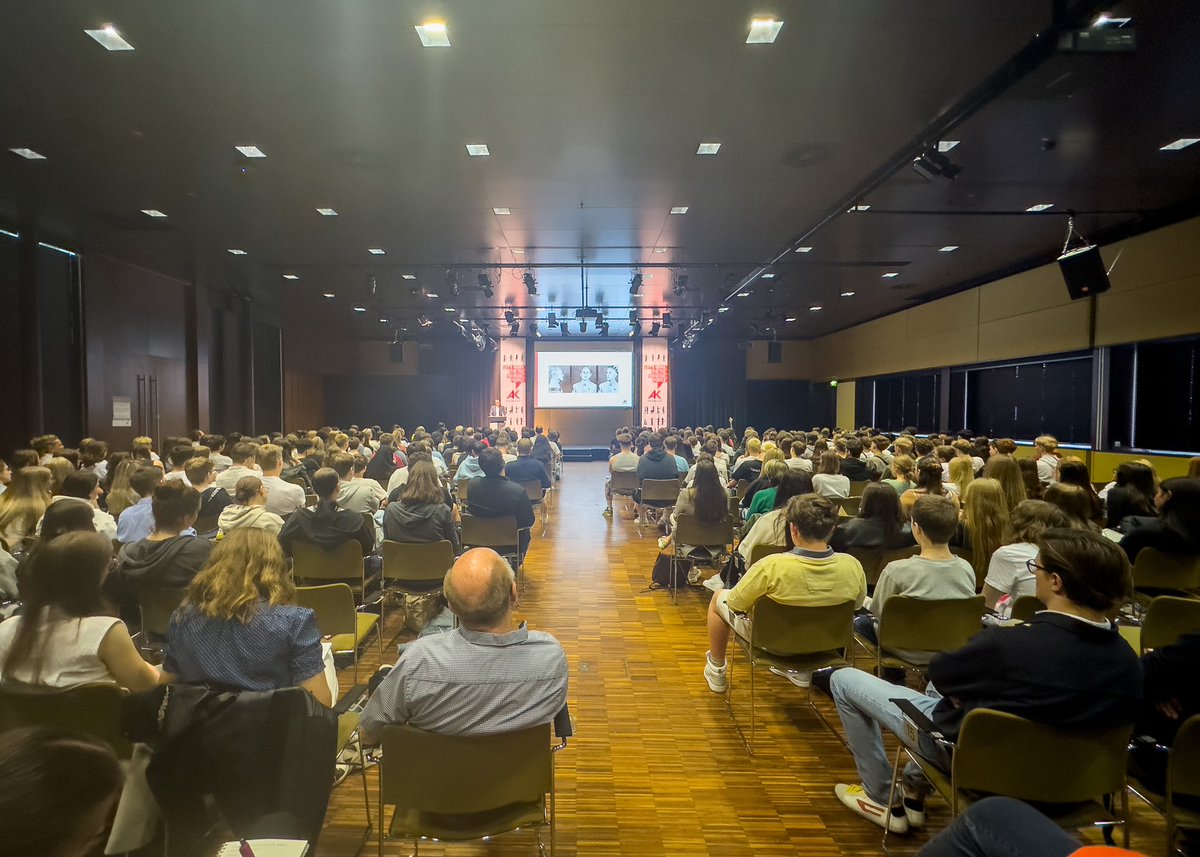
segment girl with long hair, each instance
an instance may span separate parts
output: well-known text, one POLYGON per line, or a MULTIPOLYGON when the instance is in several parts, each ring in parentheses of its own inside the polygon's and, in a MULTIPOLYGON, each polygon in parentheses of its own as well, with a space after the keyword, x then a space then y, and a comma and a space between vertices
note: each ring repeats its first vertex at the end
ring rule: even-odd
POLYGON ((141 498, 131 486, 130 477, 144 465, 130 456, 118 462, 111 472, 111 486, 107 491, 106 497, 108 511, 115 517, 119 517, 121 513, 138 502, 141 498))
POLYGON ((827 451, 819 455, 817 471, 813 476, 813 483, 815 492, 823 496, 831 498, 848 498, 850 489, 849 478, 840 473, 840 458, 835 452, 827 451))
POLYGON ((1027 499, 1026 485, 1021 468, 1016 459, 1008 455, 998 454, 989 457, 983 472, 985 477, 996 479, 1001 483, 1010 509, 1015 509, 1019 503, 1027 499))
POLYGON ((7 489, 0 497, 0 539, 4 540, 13 552, 22 547, 35 534, 37 522, 41 519, 50 503, 52 474, 47 467, 25 467, 15 471, 7 489))
POLYGON ((454 523, 454 509, 440 480, 432 460, 424 454, 414 453, 410 460, 408 478, 398 497, 387 506, 384 512, 382 526, 385 539, 405 543, 425 543, 445 540, 450 542, 456 555, 461 551, 460 537, 454 523))
POLYGON ((1036 577, 1028 570, 1027 561, 1036 558, 1038 551, 1037 542, 1046 529, 1069 527, 1067 517, 1055 506, 1042 500, 1023 500, 1012 510, 1008 538, 1005 544, 996 549, 991 556, 982 592, 988 609, 993 609, 1001 598, 1007 596, 1013 601, 1021 595, 1036 595, 1036 577))
POLYGON ((915 475, 915 486, 904 493, 900 499, 906 517, 911 516, 911 510, 918 497, 927 494, 950 497, 957 508, 960 504, 958 497, 945 489, 942 479, 943 473, 941 462, 936 456, 928 455, 921 458, 917 463, 915 475))
POLYGON ((1111 529, 1116 529, 1126 517, 1133 516, 1152 517, 1156 515, 1155 498, 1157 491, 1155 472, 1151 466, 1137 461, 1126 461, 1117 466, 1115 474, 1115 485, 1108 490, 1106 498, 1107 512, 1107 526, 1111 529))
POLYGON ((971 561, 978 580, 982 581, 986 575, 989 563, 994 552, 1007 542, 1010 523, 1010 514, 1005 493, 999 481, 985 477, 969 483, 964 496, 963 525, 972 552, 971 561))
POLYGON ((872 483, 864 487, 857 516, 843 520, 834 531, 829 543, 836 550, 843 550, 847 548, 892 549, 916 544, 896 491, 885 485, 872 483))
POLYGON ((1039 465, 1034 459, 1028 458, 1015 459, 1021 474, 1026 496, 1030 499, 1042 499, 1044 485, 1039 476, 1039 465))
POLYGON ((1122 523, 1121 531, 1125 534, 1120 543, 1132 563, 1142 548, 1151 547, 1173 554, 1200 554, 1200 479, 1178 477, 1165 480, 1160 485, 1155 497, 1155 505, 1158 511, 1158 517, 1129 516, 1122 523))
MULTIPOLYGON (((679 515, 684 514, 694 515, 700 523, 707 525, 721 523, 729 514, 729 494, 721 483, 718 472, 712 457, 704 452, 698 457, 692 486, 682 489, 670 516, 671 534, 658 539, 660 550, 667 550, 672 543, 679 515)), ((691 548, 685 545, 684 549, 687 553, 691 548)))
POLYGON ((1081 489, 1088 501, 1089 508, 1087 520, 1098 528, 1104 523, 1104 505, 1090 480, 1090 474, 1086 465, 1082 460, 1071 457, 1064 457, 1059 460, 1056 475, 1057 484, 1074 485, 1081 489))
POLYGON ((750 527, 739 543, 738 550, 749 565, 753 547, 759 544, 783 546, 791 550, 793 543, 786 519, 786 508, 791 497, 814 493, 812 475, 807 472, 789 469, 781 478, 776 490, 775 504, 773 509, 759 517, 750 527))
POLYGON ((1069 526, 1073 528, 1099 532, 1099 524, 1092 518, 1093 512, 1092 499, 1085 490, 1077 485, 1052 483, 1042 491, 1042 499, 1058 507, 1068 518, 1069 526))
POLYGON ((975 470, 973 461, 970 457, 957 456, 949 462, 949 480, 944 487, 960 496, 964 496, 966 490, 975 477, 975 470))
POLYGON ((325 675, 319 632, 313 610, 292 605, 296 591, 279 541, 267 530, 247 527, 236 529, 218 543, 203 569, 192 581, 184 601, 169 622, 164 668, 174 679, 188 683, 204 683, 245 690, 266 691, 299 685, 327 706, 332 705, 332 691, 325 675))

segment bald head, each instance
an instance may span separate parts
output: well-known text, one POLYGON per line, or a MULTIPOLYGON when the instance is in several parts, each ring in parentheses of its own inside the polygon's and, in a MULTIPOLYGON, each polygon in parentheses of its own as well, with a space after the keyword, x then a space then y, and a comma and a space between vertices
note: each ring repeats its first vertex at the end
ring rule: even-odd
POLYGON ((451 609, 463 626, 473 630, 490 630, 506 624, 515 598, 515 576, 509 564, 496 552, 487 548, 474 548, 461 555, 444 578, 443 591, 451 609))

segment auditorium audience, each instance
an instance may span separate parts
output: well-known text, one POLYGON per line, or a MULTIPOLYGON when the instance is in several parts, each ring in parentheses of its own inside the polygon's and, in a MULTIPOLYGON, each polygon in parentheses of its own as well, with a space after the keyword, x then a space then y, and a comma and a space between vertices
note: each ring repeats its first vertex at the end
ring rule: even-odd
POLYGON ((1120 529, 1123 534, 1120 544, 1132 563, 1143 548, 1152 547, 1169 554, 1190 555, 1200 553, 1200 479, 1178 477, 1162 481, 1154 500, 1159 516, 1126 516, 1120 529))
POLYGON ((116 538, 124 545, 140 541, 149 536, 154 530, 153 493, 162 480, 162 472, 151 466, 145 466, 131 460, 120 465, 119 470, 118 481, 124 481, 130 493, 137 499, 121 513, 118 522, 116 538))
POLYGON ((533 442, 527 438, 521 438, 516 445, 517 453, 516 457, 505 465, 505 472, 507 477, 516 483, 536 482, 540 484, 543 490, 551 488, 550 472, 542 462, 532 457, 533 442))
MULTIPOLYGON (((312 487, 318 499, 315 506, 297 509, 285 522, 279 534, 279 540, 286 554, 292 556, 296 542, 308 543, 327 551, 335 550, 348 540, 358 541, 364 556, 371 554, 375 545, 374 527, 369 528, 363 516, 340 507, 336 499, 340 484, 337 472, 327 467, 316 470, 312 477, 312 487)), ((389 446, 387 454, 391 455, 389 446)))
POLYGON ((389 503, 384 512, 382 526, 384 539, 405 543, 423 543, 445 540, 450 542, 456 555, 461 549, 459 535, 455 524, 453 506, 448 501, 432 462, 415 455, 409 460, 409 478, 396 499, 389 503))
POLYGON ((848 477, 841 474, 842 459, 833 451, 826 451, 819 456, 817 471, 813 476, 814 491, 822 496, 830 498, 849 498, 850 482, 848 477))
MULTIPOLYGON (((117 538, 117 525, 112 515, 100 509, 97 503, 103 492, 95 473, 72 472, 63 480, 59 494, 51 497, 51 504, 61 501, 74 502, 88 507, 93 516, 95 531, 112 540, 117 538)), ((39 521, 37 531, 40 535, 41 521, 39 521)))
POLYGON ((857 516, 840 521, 830 540, 830 545, 834 550, 841 551, 851 548, 889 550, 914 545, 914 534, 902 509, 898 494, 886 485, 873 483, 865 486, 861 499, 857 516))
POLYGON ((51 470, 41 466, 26 466, 15 471, 7 490, 0 497, 0 537, 13 552, 24 547, 27 540, 34 537, 37 523, 44 514, 51 501, 51 470))
POLYGON ((269 491, 262 480, 254 476, 247 476, 239 480, 235 488, 234 502, 221 511, 218 521, 218 528, 222 537, 228 536, 233 530, 240 528, 257 528, 266 530, 273 535, 279 535, 283 525, 283 519, 267 509, 269 491))
POLYGON ((992 554, 1006 542, 1011 518, 1003 488, 998 480, 985 477, 969 483, 963 503, 962 545, 971 549, 971 565, 981 583, 986 575, 992 554))
POLYGON ((915 486, 902 494, 900 498, 906 515, 910 515, 913 505, 920 496, 929 495, 948 496, 957 508, 959 504, 959 498, 946 490, 943 484, 943 469, 940 460, 933 456, 924 456, 917 461, 915 476, 915 486))
POLYGON ((486 448, 479 453, 479 463, 484 475, 472 483, 467 498, 467 510, 470 515, 480 518, 515 517, 518 530, 518 553, 522 562, 528 549, 531 537, 530 530, 534 522, 534 514, 530 500, 523 487, 503 476, 503 461, 498 450, 486 448))
MULTIPOLYGON (((266 444, 259 447, 256 457, 256 462, 261 471, 261 478, 268 491, 266 509, 283 518, 305 505, 305 487, 285 480, 282 476, 285 469, 284 448, 276 444, 266 444)), ((299 478, 299 474, 293 474, 293 478, 299 478)))

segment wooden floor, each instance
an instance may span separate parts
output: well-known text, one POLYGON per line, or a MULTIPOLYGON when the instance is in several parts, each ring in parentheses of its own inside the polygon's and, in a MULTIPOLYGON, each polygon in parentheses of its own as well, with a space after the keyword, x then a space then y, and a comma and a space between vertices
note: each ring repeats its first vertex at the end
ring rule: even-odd
MULTIPOLYGON (((526 563, 528 582, 518 614, 534 628, 553 633, 564 645, 571 667, 569 699, 578 735, 556 758, 558 793, 558 854, 603 857, 607 855, 880 855, 881 830, 844 809, 832 793, 836 782, 856 782, 852 759, 844 746, 805 704, 805 692, 767 673, 760 684, 758 753, 749 758, 731 725, 720 696, 709 691, 702 676, 706 647, 705 612, 710 593, 699 588, 682 592, 676 606, 665 592, 645 592, 656 551, 655 534, 640 538, 632 520, 603 518, 605 463, 569 463, 555 501, 548 533, 540 539, 540 520, 526 563)), ((319 852, 324 857, 349 857, 355 853, 365 821, 360 781, 352 777, 336 789, 319 852)), ((455 845, 422 844, 420 854, 520 855, 535 854, 530 833, 521 830, 486 842, 455 845)), ((1134 801, 1133 846, 1150 854, 1163 854, 1161 819, 1134 801)), ((896 854, 915 854, 931 833, 923 832, 893 839, 896 854)), ((930 805, 929 830, 935 832, 949 822, 949 809, 935 800, 930 805)), ((837 726, 837 714, 830 699, 815 692, 815 705, 837 726)), ((377 664, 377 648, 368 644, 362 663, 368 676, 377 664)), ((409 854, 412 847, 396 840, 385 844, 385 855, 409 854)), ((340 673, 343 692, 353 683, 350 670, 340 673)), ((745 715, 745 683, 734 699, 745 715)), ((378 771, 368 773, 373 800, 378 771)), ((390 623, 384 638, 390 640, 397 630, 390 623)), ((363 852, 375 853, 374 837, 363 852)))

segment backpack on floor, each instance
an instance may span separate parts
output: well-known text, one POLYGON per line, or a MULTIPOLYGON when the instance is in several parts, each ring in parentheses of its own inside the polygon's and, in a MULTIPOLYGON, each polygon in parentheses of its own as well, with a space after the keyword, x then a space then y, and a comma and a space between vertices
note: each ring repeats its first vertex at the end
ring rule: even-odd
MULTIPOLYGON (((652 585, 669 588, 673 585, 672 576, 672 553, 660 553, 656 559, 652 572, 652 585)), ((674 586, 682 587, 687 585, 688 575, 694 565, 690 558, 681 557, 674 560, 675 572, 674 586)))

